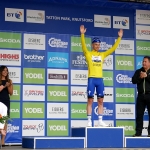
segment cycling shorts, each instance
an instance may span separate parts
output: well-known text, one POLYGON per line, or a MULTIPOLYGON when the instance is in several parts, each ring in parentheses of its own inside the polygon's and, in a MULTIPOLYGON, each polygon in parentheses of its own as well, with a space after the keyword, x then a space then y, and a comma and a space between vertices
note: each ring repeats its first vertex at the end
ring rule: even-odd
POLYGON ((96 92, 97 98, 103 98, 104 96, 104 85, 103 78, 90 78, 92 77, 88 78, 88 79, 87 94, 88 98, 94 98, 95 90, 96 87, 96 92))

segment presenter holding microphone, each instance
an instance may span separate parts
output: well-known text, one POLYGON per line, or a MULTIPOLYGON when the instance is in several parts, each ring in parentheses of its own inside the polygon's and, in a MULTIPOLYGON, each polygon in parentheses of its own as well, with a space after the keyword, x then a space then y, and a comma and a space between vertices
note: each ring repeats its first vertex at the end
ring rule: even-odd
POLYGON ((84 54, 86 58, 88 69, 88 80, 87 91, 88 95, 87 108, 87 114, 88 122, 87 126, 91 127, 92 125, 91 117, 92 111, 92 105, 94 97, 95 87, 96 89, 98 105, 98 126, 106 127, 109 126, 105 124, 102 119, 103 115, 103 108, 104 90, 103 75, 102 70, 103 66, 103 62, 106 57, 114 52, 118 46, 120 42, 123 35, 123 30, 121 30, 118 32, 118 36, 119 36, 116 42, 113 46, 113 47, 104 52, 99 52, 100 48, 100 44, 101 42, 99 38, 93 38, 92 41, 92 46, 93 50, 91 51, 88 50, 86 46, 84 34, 85 34, 86 30, 82 24, 80 27, 81 39, 82 49, 84 54))
POLYGON ((147 106, 149 118, 148 133, 149 138, 150 136, 150 58, 149 56, 145 56, 143 59, 142 67, 140 69, 136 70, 132 78, 132 82, 133 84, 137 84, 137 88, 138 94, 136 104, 136 133, 132 136, 136 137, 141 136, 143 127, 143 118, 145 109, 147 106))

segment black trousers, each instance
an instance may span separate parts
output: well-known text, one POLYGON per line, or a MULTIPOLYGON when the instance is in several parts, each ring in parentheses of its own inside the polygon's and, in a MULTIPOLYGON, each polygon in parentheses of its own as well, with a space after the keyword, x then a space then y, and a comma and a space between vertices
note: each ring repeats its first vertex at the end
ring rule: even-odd
POLYGON ((146 106, 147 106, 149 118, 148 134, 150 135, 150 94, 139 94, 137 98, 136 107, 136 133, 137 135, 141 135, 142 134, 143 124, 143 119, 144 113, 146 106))

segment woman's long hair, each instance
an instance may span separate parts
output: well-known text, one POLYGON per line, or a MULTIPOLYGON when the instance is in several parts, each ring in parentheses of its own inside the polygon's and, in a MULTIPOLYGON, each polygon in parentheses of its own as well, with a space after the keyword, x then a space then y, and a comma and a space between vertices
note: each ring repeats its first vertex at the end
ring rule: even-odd
MULTIPOLYGON (((2 84, 2 71, 6 68, 8 72, 8 68, 5 66, 0 66, 0 84, 2 84)), ((8 83, 10 81, 9 76, 9 71, 7 75, 5 78, 5 79, 8 83)))

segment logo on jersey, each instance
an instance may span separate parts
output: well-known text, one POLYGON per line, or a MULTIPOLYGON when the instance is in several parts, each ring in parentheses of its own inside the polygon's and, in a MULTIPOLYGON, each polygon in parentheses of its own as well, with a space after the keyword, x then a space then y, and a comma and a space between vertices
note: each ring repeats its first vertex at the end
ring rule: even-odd
POLYGON ((101 62, 102 62, 101 56, 93 56, 92 54, 92 58, 93 66, 101 67, 99 66, 101 66, 101 62))

